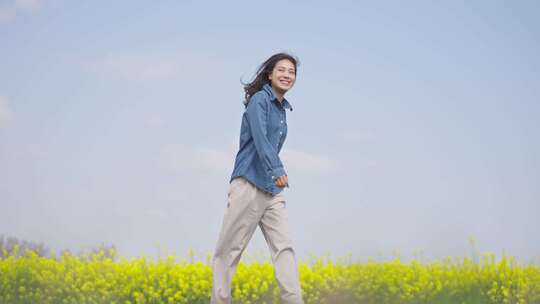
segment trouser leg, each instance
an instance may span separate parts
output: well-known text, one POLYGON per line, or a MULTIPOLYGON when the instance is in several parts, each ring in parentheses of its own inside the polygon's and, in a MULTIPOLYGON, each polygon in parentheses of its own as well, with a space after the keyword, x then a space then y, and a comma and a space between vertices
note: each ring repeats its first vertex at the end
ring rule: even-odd
POLYGON ((231 282, 237 266, 242 254, 253 234, 257 226, 259 219, 256 211, 254 207, 254 199, 256 195, 255 189, 249 186, 247 181, 242 178, 237 178, 232 181, 228 199, 228 206, 225 212, 219 237, 212 261, 213 274, 212 275, 212 288, 211 303, 231 303, 231 282))
POLYGON ((281 195, 276 198, 274 198, 264 212, 259 224, 264 236, 270 250, 275 272, 276 279, 281 291, 281 297, 284 303, 298 304, 303 303, 301 292, 298 269, 295 254, 290 237, 288 224, 287 211, 285 207, 285 201, 281 195))

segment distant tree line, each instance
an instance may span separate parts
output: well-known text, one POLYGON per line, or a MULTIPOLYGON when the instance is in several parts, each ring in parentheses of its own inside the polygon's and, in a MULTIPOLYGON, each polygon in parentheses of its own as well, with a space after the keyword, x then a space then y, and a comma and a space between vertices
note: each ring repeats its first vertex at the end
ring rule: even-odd
POLYGON ((59 254, 56 254, 51 250, 42 242, 36 242, 24 240, 19 240, 18 238, 11 236, 6 236, 0 233, 0 259, 6 258, 10 256, 20 257, 26 255, 28 251, 34 251, 38 256, 50 258, 58 258, 65 254, 76 255, 82 258, 97 255, 102 251, 102 257, 114 259, 116 258, 116 247, 113 245, 106 245, 103 243, 88 250, 82 251, 78 254, 74 254, 70 249, 64 249, 59 252, 59 254))

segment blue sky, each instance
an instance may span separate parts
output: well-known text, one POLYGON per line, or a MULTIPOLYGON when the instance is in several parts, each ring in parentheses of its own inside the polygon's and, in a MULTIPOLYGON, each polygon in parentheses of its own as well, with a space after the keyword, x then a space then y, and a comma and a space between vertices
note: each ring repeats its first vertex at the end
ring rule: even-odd
MULTIPOLYGON (((115 245, 124 256, 176 254, 184 256, 190 247, 202 255, 213 252, 221 224, 240 128, 243 92, 240 80, 250 81, 259 64, 278 51, 290 52, 300 58, 296 85, 286 96, 295 110, 287 115, 289 131, 281 156, 292 188, 285 190, 293 239, 299 259, 329 253, 335 256, 351 254, 354 259, 391 258, 397 250, 404 259, 420 254, 425 258, 470 255, 469 238, 474 238, 479 251, 513 255, 525 261, 540 258, 540 119, 540 59, 540 5, 535 1, 454 1, 449 3, 381 1, 285 2, 234 1, 225 3, 194 1, 60 1, 21 0, 0 2, 0 233, 32 241, 42 241, 54 249, 82 250, 103 242, 115 245)), ((248 254, 267 254, 266 244, 259 230, 248 247, 248 254)))

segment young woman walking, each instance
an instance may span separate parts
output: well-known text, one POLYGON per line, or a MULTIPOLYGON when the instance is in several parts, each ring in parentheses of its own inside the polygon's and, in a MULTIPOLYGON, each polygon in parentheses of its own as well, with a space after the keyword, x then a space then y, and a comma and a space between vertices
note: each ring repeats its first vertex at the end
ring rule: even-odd
POLYGON ((277 281, 281 292, 281 298, 284 303, 303 303, 296 259, 289 232, 285 198, 282 192, 284 187, 288 187, 288 177, 278 154, 281 150, 287 134, 286 109, 293 110, 290 104, 284 97, 285 93, 292 88, 296 79, 297 59, 287 53, 278 53, 266 60, 259 68, 253 81, 244 86, 245 96, 245 110, 243 114, 240 133, 240 144, 230 181, 227 204, 219 237, 212 261, 213 273, 211 303, 231 303, 231 281, 242 254, 258 225, 259 226, 269 247, 277 281))

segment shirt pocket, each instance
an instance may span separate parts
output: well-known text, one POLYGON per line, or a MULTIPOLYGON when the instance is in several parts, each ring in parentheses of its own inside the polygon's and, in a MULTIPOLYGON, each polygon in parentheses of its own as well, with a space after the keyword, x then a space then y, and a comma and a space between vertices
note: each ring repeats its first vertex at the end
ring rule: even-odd
POLYGON ((270 134, 274 134, 278 133, 281 126, 279 114, 275 111, 271 111, 270 115, 268 117, 267 126, 267 130, 270 134))

